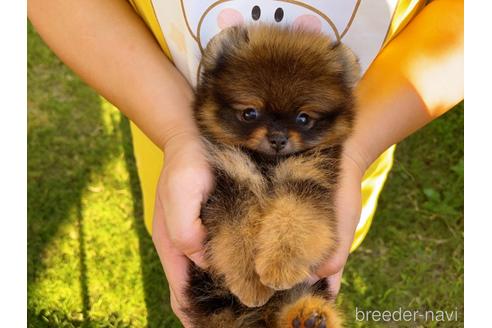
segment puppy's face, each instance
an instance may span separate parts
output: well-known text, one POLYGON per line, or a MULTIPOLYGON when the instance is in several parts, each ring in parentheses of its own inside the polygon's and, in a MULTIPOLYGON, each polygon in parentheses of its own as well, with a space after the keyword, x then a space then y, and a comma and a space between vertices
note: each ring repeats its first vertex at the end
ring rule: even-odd
POLYGON ((198 123, 205 134, 218 142, 243 147, 269 155, 285 155, 306 150, 324 144, 334 144, 343 142, 350 132, 353 118, 353 100, 352 89, 358 78, 359 68, 356 57, 343 45, 333 43, 324 35, 312 32, 260 25, 253 27, 234 27, 223 32, 212 40, 205 51, 202 62, 203 74, 197 89, 197 95, 195 107, 198 123))

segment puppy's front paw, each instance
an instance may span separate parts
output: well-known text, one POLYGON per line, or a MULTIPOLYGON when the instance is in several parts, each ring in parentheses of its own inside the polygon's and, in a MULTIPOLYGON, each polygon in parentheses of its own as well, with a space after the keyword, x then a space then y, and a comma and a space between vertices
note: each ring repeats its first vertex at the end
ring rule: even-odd
POLYGON ((284 290, 292 288, 293 286, 306 280, 310 277, 310 271, 308 266, 299 264, 294 259, 277 258, 273 258, 270 256, 260 254, 255 261, 255 269, 259 277, 262 284, 276 290, 284 290))
POLYGON ((275 291, 268 287, 263 285, 258 281, 250 282, 244 281, 244 282, 237 284, 229 286, 230 291, 239 299, 241 303, 248 307, 259 307, 265 304, 271 297, 275 291))

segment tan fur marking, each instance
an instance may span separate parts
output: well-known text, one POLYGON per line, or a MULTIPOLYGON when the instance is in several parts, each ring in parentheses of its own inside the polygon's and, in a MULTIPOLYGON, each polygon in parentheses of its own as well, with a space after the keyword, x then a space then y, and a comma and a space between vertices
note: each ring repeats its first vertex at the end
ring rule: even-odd
POLYGON ((275 180, 278 185, 283 181, 294 180, 299 180, 310 179, 320 184, 326 188, 330 189, 333 187, 327 180, 327 178, 331 178, 325 170, 321 170, 321 168, 331 162, 335 168, 339 160, 326 158, 327 157, 314 154, 308 157, 289 158, 277 166, 275 170, 275 180))
POLYGON ((255 261, 255 268, 263 284, 277 290, 285 290, 308 278, 314 266, 318 265, 335 244, 334 233, 323 214, 317 206, 299 200, 296 195, 288 194, 281 194, 268 201, 265 208, 266 212, 263 216, 261 230, 256 238, 258 251, 255 261))
POLYGON ((300 135, 299 132, 295 131, 289 131, 289 140, 292 145, 292 148, 296 151, 303 149, 304 144, 300 135))
POLYGON ((206 126, 209 131, 224 144, 234 144, 235 142, 234 138, 231 137, 229 132, 226 130, 219 124, 217 124, 216 113, 218 109, 214 103, 205 103, 202 107, 198 115, 203 125, 206 126))
POLYGON ((258 224, 255 222, 259 216, 252 203, 251 208, 246 218, 242 218, 244 223, 239 226, 227 225, 222 226, 210 242, 210 248, 209 260, 212 268, 216 270, 218 275, 224 275, 225 282, 230 291, 239 298, 242 303, 249 307, 256 307, 265 304, 275 291, 261 284, 253 265, 255 253, 255 239, 259 229, 258 224))
POLYGON ((267 129, 263 127, 259 127, 261 128, 257 128, 250 136, 249 139, 245 142, 248 147, 252 149, 255 149, 265 140, 267 132, 267 129))
POLYGON ((266 184, 265 180, 254 164, 243 152, 236 148, 232 147, 225 147, 222 149, 217 149, 212 146, 209 146, 210 153, 213 161, 217 166, 226 172, 232 177, 238 181, 247 184, 250 189, 255 195, 261 199, 266 187, 265 184, 266 184))
POLYGON ((321 142, 323 144, 338 144, 347 137, 352 128, 352 124, 348 121, 344 120, 338 120, 331 130, 333 132, 329 134, 325 134, 324 137, 321 142))
MULTIPOLYGON (((343 328, 343 319, 340 314, 335 308, 333 304, 318 296, 313 296, 309 295, 303 297, 295 302, 295 303, 284 307, 279 314, 278 326, 275 328, 293 328, 293 321, 297 319, 301 323, 301 327, 305 327, 303 323, 314 315, 318 320, 319 323, 324 318, 327 328, 343 328)), ((310 327, 315 328, 319 327, 318 325, 310 327)))
POLYGON ((261 109, 264 105, 263 101, 260 98, 247 94, 245 95, 240 95, 236 96, 234 100, 236 101, 236 103, 232 105, 235 109, 242 110, 249 108, 261 109))

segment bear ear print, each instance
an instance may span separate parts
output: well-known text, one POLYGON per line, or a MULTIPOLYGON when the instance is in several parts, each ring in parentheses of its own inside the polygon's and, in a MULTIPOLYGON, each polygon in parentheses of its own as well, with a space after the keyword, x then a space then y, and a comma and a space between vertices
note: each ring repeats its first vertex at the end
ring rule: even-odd
POLYGON ((224 57, 230 55, 237 49, 249 43, 249 34, 248 30, 245 26, 238 25, 230 27, 223 30, 212 38, 207 45, 203 54, 202 63, 204 70, 213 70, 218 63, 222 62, 224 57))
POLYGON ((339 41, 335 41, 330 45, 331 51, 336 51, 337 55, 337 59, 340 60, 343 66, 344 75, 344 79, 349 87, 354 87, 361 78, 361 69, 358 57, 355 54, 348 46, 339 41))

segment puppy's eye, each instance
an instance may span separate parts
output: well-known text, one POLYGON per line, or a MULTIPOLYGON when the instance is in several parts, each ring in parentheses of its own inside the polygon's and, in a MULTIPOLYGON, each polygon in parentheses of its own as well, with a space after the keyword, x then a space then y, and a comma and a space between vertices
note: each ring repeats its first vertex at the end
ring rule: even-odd
POLYGON ((312 120, 308 114, 304 113, 300 113, 296 118, 296 123, 301 126, 306 127, 307 127, 311 124, 312 120))
POLYGON ((252 108, 246 108, 241 114, 242 121, 243 120, 249 122, 256 120, 258 117, 258 113, 256 109, 252 108))

